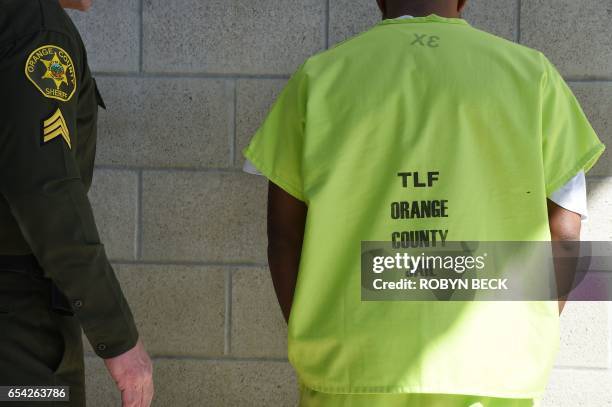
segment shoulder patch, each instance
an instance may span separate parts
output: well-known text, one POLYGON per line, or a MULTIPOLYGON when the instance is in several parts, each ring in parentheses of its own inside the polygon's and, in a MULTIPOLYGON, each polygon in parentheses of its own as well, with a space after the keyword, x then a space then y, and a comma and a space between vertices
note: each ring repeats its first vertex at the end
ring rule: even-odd
POLYGON ((47 119, 43 121, 43 138, 42 143, 44 144, 60 136, 64 139, 70 149, 71 147, 71 142, 68 127, 62 114, 60 109, 58 108, 54 114, 47 119))
POLYGON ((44 45, 31 53, 26 61, 25 72, 27 77, 45 97, 54 99, 66 102, 70 100, 76 91, 77 83, 75 67, 70 56, 66 51, 59 47, 54 45, 44 45))

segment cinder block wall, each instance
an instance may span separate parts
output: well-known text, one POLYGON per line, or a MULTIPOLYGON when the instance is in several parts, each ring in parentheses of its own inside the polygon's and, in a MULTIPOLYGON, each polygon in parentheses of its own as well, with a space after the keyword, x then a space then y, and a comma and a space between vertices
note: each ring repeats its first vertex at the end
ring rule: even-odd
MULTIPOLYGON (((241 151, 292 71, 308 56, 371 26, 379 19, 374 0, 98 0, 90 14, 71 13, 89 48, 89 58, 109 110, 101 114, 97 168, 91 196, 102 235, 137 319, 147 347, 154 356, 157 387, 156 406, 293 406, 297 398, 295 377, 286 359, 285 328, 266 269, 265 205, 266 181, 241 173, 241 151)), ((542 50, 559 68, 575 91, 603 141, 612 150, 612 0, 471 0, 464 17, 477 27, 542 50)), ((608 303, 570 304, 563 316, 562 348, 545 401, 546 406, 600 406, 612 404, 611 311, 608 303)), ((586 239, 612 240, 612 163, 607 153, 589 175, 591 221, 582 236, 586 239)), ((118 406, 119 397, 99 360, 90 352, 87 358, 89 400, 92 407, 118 406)))

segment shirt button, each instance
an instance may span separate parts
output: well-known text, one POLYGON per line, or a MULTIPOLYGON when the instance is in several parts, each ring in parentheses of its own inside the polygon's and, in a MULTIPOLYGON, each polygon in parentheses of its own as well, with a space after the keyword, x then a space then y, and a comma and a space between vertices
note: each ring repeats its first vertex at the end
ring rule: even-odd
POLYGON ((83 301, 81 300, 74 300, 73 302, 73 306, 78 309, 80 309, 83 305, 83 301))
POLYGON ((104 343, 101 343, 97 345, 96 348, 99 351, 104 351, 108 348, 107 347, 104 343))

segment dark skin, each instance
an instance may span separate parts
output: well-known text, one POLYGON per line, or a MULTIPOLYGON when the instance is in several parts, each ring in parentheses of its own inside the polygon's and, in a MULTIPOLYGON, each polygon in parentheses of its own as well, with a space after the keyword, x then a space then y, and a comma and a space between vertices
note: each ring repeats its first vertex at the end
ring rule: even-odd
POLYGON ((390 19, 399 17, 404 15, 419 16, 426 16, 431 14, 435 14, 442 17, 451 18, 458 18, 465 5, 467 0, 376 0, 381 11, 383 19, 390 19))
MULTIPOLYGON (((569 242, 580 240, 581 219, 579 214, 562 208, 552 201, 547 200, 549 224, 551 236, 554 259, 570 258, 577 259, 579 254, 579 247, 575 244, 566 244, 569 242)), ((564 280, 563 287, 568 283, 571 288, 573 279, 573 274, 568 274, 565 270, 575 270, 576 262, 570 264, 555 260, 555 268, 558 274, 557 279, 558 285, 564 280)), ((566 296, 559 297, 559 314, 561 314, 566 302, 566 296)))
POLYGON ((288 322, 298 273, 307 212, 307 207, 305 203, 295 198, 273 183, 269 181, 268 196, 268 219, 267 223, 268 237, 268 261, 276 294, 286 321, 288 322))
MULTIPOLYGON (((306 204, 292 196, 270 181, 268 193, 268 259, 274 286, 279 303, 286 321, 288 322, 296 284, 297 280, 307 213, 308 209, 306 204)), ((442 17, 453 18, 458 18, 467 0, 377 0, 383 19, 395 18, 403 15, 424 16, 435 14, 442 17)), ((551 236, 552 240, 560 242, 580 240, 580 215, 562 208, 551 201, 547 200, 548 213, 551 236)), ((559 245, 554 247, 555 251, 567 251, 573 249, 559 245)), ((565 298, 560 298, 559 303, 559 315, 565 304, 565 298)))

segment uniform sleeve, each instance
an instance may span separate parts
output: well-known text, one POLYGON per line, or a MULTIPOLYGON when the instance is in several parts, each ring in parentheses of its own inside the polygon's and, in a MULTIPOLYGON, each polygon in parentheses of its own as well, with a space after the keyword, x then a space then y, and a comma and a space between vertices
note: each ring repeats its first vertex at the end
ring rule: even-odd
POLYGON ((544 64, 545 69, 542 81, 542 143, 543 159, 546 193, 547 197, 566 183, 582 170, 585 174, 591 169, 603 152, 605 148, 597 136, 572 92, 557 70, 545 57, 544 64))
MULTIPOLYGON (((65 34, 53 32, 40 32, 27 39, 19 40, 13 48, 4 51, 0 65, 0 77, 5 96, 0 102, 3 117, 0 126, 0 192, 8 203, 24 237, 47 276, 55 283, 71 302, 75 313, 96 353, 103 358, 118 356, 136 345, 138 335, 132 315, 100 241, 86 189, 91 174, 82 174, 76 156, 83 147, 79 135, 96 116, 91 112, 82 113, 88 98, 94 97, 94 85, 84 63, 84 51, 75 40, 65 34)), ((93 151, 80 151, 92 155, 93 151)))
POLYGON ((306 78, 302 66, 289 80, 277 99, 263 124, 253 137, 250 143, 243 153, 256 170, 295 198, 305 202, 302 169, 303 142, 305 119, 306 93, 306 78))

